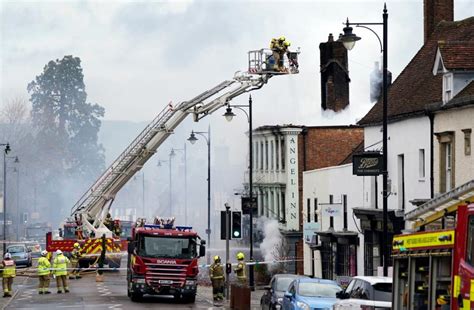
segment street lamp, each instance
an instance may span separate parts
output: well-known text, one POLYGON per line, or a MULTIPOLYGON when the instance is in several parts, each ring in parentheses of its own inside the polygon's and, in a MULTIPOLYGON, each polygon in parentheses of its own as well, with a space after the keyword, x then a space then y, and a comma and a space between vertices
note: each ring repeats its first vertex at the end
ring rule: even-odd
POLYGON ((7 211, 6 204, 6 182, 6 161, 8 152, 11 150, 8 142, 6 143, 0 143, 0 146, 4 146, 3 159, 3 253, 7 252, 6 251, 6 209, 7 211))
MULTIPOLYGON (((253 261, 253 203, 253 152, 252 129, 252 98, 249 94, 249 105, 232 105, 228 104, 225 112, 223 116, 230 122, 235 115, 232 110, 232 108, 236 108, 244 112, 247 117, 249 125, 249 129, 248 133, 249 137, 249 199, 251 204, 250 221, 249 237, 250 249, 250 260, 253 261), (248 108, 248 113, 242 108, 248 108)), ((253 265, 249 265, 249 285, 252 290, 254 287, 254 272, 253 265)))
POLYGON ((170 154, 171 156, 175 156, 176 155, 176 151, 182 151, 184 154, 184 188, 185 194, 184 192, 185 208, 185 225, 187 225, 187 160, 186 145, 185 143, 183 149, 178 149, 174 148, 172 149, 170 154))
POLYGON ((346 27, 343 28, 344 34, 339 39, 349 51, 354 47, 356 41, 360 40, 361 38, 352 33, 352 29, 351 25, 355 25, 357 27, 361 27, 369 30, 375 34, 380 44, 381 52, 383 52, 383 130, 383 169, 382 173, 383 177, 383 223, 382 246, 383 268, 384 277, 388 275, 388 265, 389 255, 387 247, 388 229, 387 227, 388 223, 388 180, 387 159, 388 155, 387 134, 388 104, 387 87, 388 89, 387 52, 387 39, 388 33, 387 29, 388 25, 388 15, 386 5, 384 3, 383 16, 383 23, 350 23, 347 18, 346 27), (368 25, 383 25, 383 43, 375 31, 368 27, 368 25))
POLYGON ((204 132, 192 131, 189 138, 187 139, 191 144, 195 144, 197 140, 196 135, 200 135, 201 136, 206 140, 208 151, 208 167, 207 171, 208 193, 208 209, 207 228, 206 232, 207 236, 207 243, 209 248, 210 246, 210 238, 211 230, 210 226, 211 206, 211 180, 210 163, 211 165, 210 156, 211 147, 210 145, 211 139, 210 124, 207 132, 204 132))

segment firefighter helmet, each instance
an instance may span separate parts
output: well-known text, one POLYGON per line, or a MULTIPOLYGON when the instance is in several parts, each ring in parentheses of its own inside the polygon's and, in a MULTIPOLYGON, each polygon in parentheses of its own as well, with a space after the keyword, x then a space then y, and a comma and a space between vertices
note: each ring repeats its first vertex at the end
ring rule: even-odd
POLYGON ((56 250, 56 255, 58 255, 62 254, 62 251, 59 249, 56 250))
POLYGON ((74 243, 74 248, 79 248, 80 244, 79 246, 79 243, 75 242, 77 243, 74 243))
POLYGON ((287 41, 285 41, 284 44, 287 48, 288 47, 291 45, 291 42, 287 41))
POLYGON ((243 253, 241 252, 239 252, 236 256, 238 260, 243 260, 245 257, 243 253))
POLYGON ((279 41, 285 41, 286 40, 285 36, 280 36, 279 41))
POLYGON ((6 253, 4 256, 5 259, 11 259, 11 254, 10 253, 6 253))
POLYGON ((214 262, 217 262, 215 263, 220 262, 221 259, 220 258, 217 254, 215 257, 214 255, 214 262))
POLYGON ((45 250, 43 250, 41 253, 42 256, 45 256, 49 253, 45 250))

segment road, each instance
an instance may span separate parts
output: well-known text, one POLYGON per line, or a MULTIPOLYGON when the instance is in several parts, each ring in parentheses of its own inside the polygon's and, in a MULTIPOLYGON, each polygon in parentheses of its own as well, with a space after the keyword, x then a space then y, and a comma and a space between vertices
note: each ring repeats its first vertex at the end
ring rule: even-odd
MULTIPOLYGON (((185 304, 177 302, 170 298, 157 297, 153 296, 145 296, 142 302, 138 303, 132 302, 127 296, 125 276, 127 271, 123 270, 107 272, 104 275, 103 282, 96 282, 96 278, 95 273, 84 274, 82 279, 74 280, 69 280, 70 293, 64 294, 57 294, 55 281, 52 280, 50 287, 52 294, 44 295, 39 295, 37 291, 38 279, 33 277, 34 271, 33 269, 29 276, 17 276, 14 283, 14 296, 11 298, 6 298, 0 299, 0 306, 4 309, 107 309, 208 309, 224 309, 229 308, 227 303, 220 307, 214 306, 212 300, 212 292, 210 287, 200 286, 198 290, 198 295, 194 304, 185 304)), ((259 299, 263 292, 257 289, 252 295, 252 309, 259 309, 259 299)))

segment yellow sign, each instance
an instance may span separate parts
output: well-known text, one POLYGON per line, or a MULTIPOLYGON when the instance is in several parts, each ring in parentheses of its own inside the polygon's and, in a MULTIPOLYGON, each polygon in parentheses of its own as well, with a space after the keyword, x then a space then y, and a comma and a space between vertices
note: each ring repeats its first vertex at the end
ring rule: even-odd
POLYGON ((455 230, 447 230, 445 231, 427 232, 394 236, 392 246, 393 250, 404 251, 410 249, 426 248, 435 247, 450 247, 454 245, 455 237, 455 230))

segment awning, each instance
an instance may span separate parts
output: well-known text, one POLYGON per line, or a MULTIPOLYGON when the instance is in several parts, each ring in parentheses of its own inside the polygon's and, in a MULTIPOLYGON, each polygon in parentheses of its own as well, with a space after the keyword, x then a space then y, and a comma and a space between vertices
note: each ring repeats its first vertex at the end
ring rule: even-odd
POLYGON ((406 213, 405 220, 414 221, 413 228, 418 228, 433 222, 445 216, 445 215, 456 211, 459 205, 463 204, 470 199, 474 198, 474 180, 472 180, 450 191, 430 200, 414 210, 406 213))

